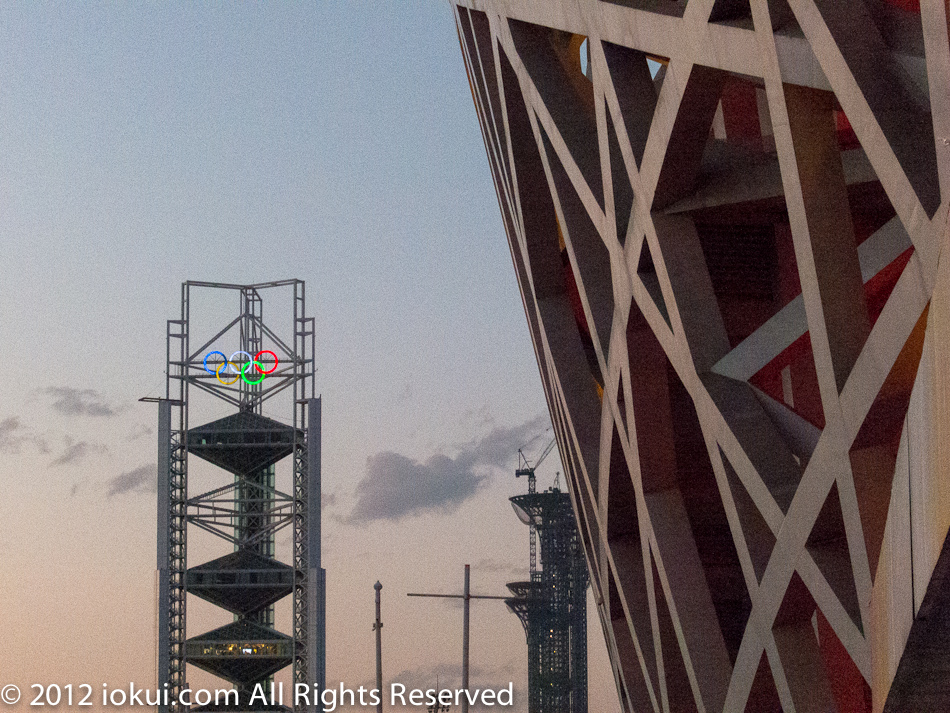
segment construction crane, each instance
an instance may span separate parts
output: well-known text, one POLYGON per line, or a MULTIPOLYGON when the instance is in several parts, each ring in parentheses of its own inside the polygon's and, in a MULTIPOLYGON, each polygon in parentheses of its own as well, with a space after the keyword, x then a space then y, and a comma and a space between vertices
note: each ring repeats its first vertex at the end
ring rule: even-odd
MULTIPOLYGON (((515 474, 516 478, 524 476, 528 477, 528 494, 536 493, 536 482, 535 471, 552 451, 557 440, 552 438, 535 461, 533 466, 525 456, 522 449, 518 449, 519 461, 515 474)), ((529 523, 530 531, 530 575, 532 582, 537 578, 537 536, 535 523, 533 521, 529 523)))

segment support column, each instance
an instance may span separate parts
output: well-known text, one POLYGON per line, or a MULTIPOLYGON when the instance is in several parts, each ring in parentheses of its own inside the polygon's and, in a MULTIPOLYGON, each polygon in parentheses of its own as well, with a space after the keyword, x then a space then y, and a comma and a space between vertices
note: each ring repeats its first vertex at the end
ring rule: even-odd
POLYGON ((468 713, 469 709, 468 697, 467 697, 469 686, 469 655, 470 609, 470 567, 467 563, 465 566, 464 583, 463 634, 462 673, 462 688, 465 693, 461 708, 462 713, 468 713))
MULTIPOLYGON (((326 682, 325 659, 325 608, 326 598, 325 571, 322 567, 321 538, 321 513, 322 483, 321 476, 321 411, 322 405, 320 397, 309 399, 307 403, 308 413, 307 419, 308 429, 307 456, 308 480, 307 493, 308 533, 308 618, 310 650, 308 660, 308 684, 318 684, 321 694, 326 682)), ((313 711, 318 710, 319 706, 314 706, 313 711)))
POLYGON ((376 686, 379 698, 376 708, 377 713, 382 713, 383 709, 382 659, 382 652, 381 631, 382 627, 381 616, 381 593, 382 585, 378 580, 374 585, 375 593, 375 610, 376 618, 374 626, 376 641, 376 686))
MULTIPOLYGON (((157 684, 159 692, 165 690, 165 685, 169 683, 169 610, 170 606, 169 589, 169 522, 171 459, 171 403, 167 400, 160 400, 158 407, 157 516, 157 566, 158 588, 157 615, 158 637, 157 666, 157 684)), ((167 713, 169 707, 162 704, 159 708, 159 713, 167 713)))
MULTIPOLYGON (((840 392, 870 332, 870 327, 845 178, 836 134, 833 95, 794 85, 785 85, 784 92, 812 255, 837 391, 840 392)), ((802 273, 803 293, 809 292, 807 271, 802 273)), ((798 254, 799 265, 806 261, 798 254)))

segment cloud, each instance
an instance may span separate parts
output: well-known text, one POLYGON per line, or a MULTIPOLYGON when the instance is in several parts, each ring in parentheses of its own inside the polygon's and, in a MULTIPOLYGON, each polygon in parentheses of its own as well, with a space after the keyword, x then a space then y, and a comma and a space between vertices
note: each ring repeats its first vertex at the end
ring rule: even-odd
POLYGON ((495 428, 484 438, 465 444, 454 458, 441 454, 432 455, 424 463, 390 451, 381 452, 367 458, 366 473, 356 487, 357 502, 350 516, 350 521, 360 523, 378 520, 398 521, 406 517, 432 512, 451 513, 478 491, 489 479, 491 471, 512 465, 519 447, 545 425, 548 417, 539 417, 514 428, 495 428))
POLYGON ((70 387, 48 387, 42 391, 53 397, 52 407, 62 415, 77 416, 108 417, 118 414, 119 409, 106 402, 98 391, 91 389, 77 389, 70 387))
POLYGON ((41 454, 47 454, 51 452, 48 444, 45 438, 36 434, 30 428, 23 426, 19 418, 14 416, 0 421, 0 453, 18 454, 22 445, 29 443, 41 454))
POLYGON ((102 453, 107 450, 104 446, 97 444, 93 444, 86 441, 82 441, 69 444, 61 454, 50 463, 51 468, 80 462, 93 453, 102 453))
POLYGON ((18 453, 22 443, 29 439, 24 433, 24 429, 18 417, 10 417, 0 421, 0 452, 7 453, 18 453))
POLYGON ((446 513, 452 512, 476 492, 488 476, 476 474, 472 469, 472 463, 462 458, 452 459, 443 455, 433 455, 424 464, 394 452, 382 452, 367 458, 366 475, 357 486, 357 501, 350 519, 358 522, 383 519, 396 521, 406 516, 438 509, 446 513))
POLYGON ((150 436, 154 433, 154 429, 152 427, 141 424, 137 424, 131 429, 127 438, 129 440, 136 440, 146 436, 150 436))
POLYGON ((499 573, 507 575, 527 577, 528 573, 528 564, 527 560, 520 566, 514 564, 493 559, 484 558, 471 565, 472 570, 484 573, 499 573))
POLYGON ((155 492, 157 488, 157 468, 155 464, 146 464, 121 474, 108 481, 108 489, 106 494, 108 498, 127 493, 146 493, 155 492))

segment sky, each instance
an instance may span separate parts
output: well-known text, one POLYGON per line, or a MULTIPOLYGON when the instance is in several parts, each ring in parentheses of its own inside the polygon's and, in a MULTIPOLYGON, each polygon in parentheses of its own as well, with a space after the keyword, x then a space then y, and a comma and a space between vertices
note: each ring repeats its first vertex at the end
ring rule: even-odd
MULTIPOLYGON (((506 499, 527 487, 513 477, 519 446, 537 455, 551 437, 550 423, 448 2, 436 0, 316 3, 0 3, 0 335, 9 364, 0 392, 0 473, 5 505, 0 537, 0 686, 37 684, 150 685, 155 680, 156 408, 138 398, 164 395, 165 320, 178 318, 183 280, 252 283, 297 277, 307 283, 308 312, 316 319, 317 390, 323 398, 324 565, 327 571, 327 674, 330 683, 367 684, 374 678, 373 582, 383 583, 384 679, 411 685, 458 685, 462 614, 457 602, 406 598, 409 591, 452 592, 460 590, 464 564, 471 563, 473 592, 505 595, 504 583, 527 576, 528 536, 506 499)), ((487 600, 472 604, 472 683, 526 686, 526 647, 521 624, 501 603, 487 600)), ((619 711, 599 623, 590 612, 590 711, 619 711)), ((189 636, 228 622, 222 611, 193 598, 189 600, 189 636)), ((191 540, 190 565, 227 553, 226 545, 196 536, 191 540)), ((555 452, 538 471, 540 488, 551 486, 560 467, 555 452)), ((290 630, 287 605, 277 607, 277 628, 290 630)), ((199 672, 188 675, 193 685, 221 685, 199 672)), ((193 486, 213 477, 195 464, 193 486)), ((290 546, 284 533, 277 541, 279 557, 290 546)), ((527 711, 523 694, 513 710, 527 711)), ((0 710, 26 710, 26 701, 0 710)))

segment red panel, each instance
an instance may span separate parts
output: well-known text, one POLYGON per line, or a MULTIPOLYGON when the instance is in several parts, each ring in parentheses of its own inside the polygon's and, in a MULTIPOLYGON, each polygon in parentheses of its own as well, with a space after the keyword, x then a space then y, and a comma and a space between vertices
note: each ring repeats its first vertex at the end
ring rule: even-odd
POLYGON ((920 13, 920 0, 884 0, 888 4, 906 11, 920 13))
POLYGON ((791 369, 792 391, 795 407, 791 409, 821 430, 825 425, 815 365, 810 340, 810 333, 806 332, 748 381, 780 403, 784 402, 781 375, 782 370, 788 365, 791 369))
POLYGON ((817 615, 820 651, 839 713, 870 713, 872 709, 871 691, 860 672, 822 613, 818 610, 817 615))
POLYGON ((727 141, 750 145, 761 148, 762 140, 755 85, 745 82, 732 81, 724 86, 721 98, 727 141))
POLYGON ((843 111, 835 111, 837 128, 837 136, 839 145, 842 150, 846 150, 860 147, 860 143, 849 120, 843 111))

